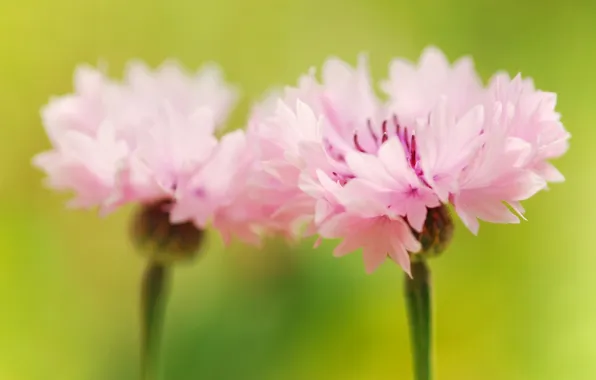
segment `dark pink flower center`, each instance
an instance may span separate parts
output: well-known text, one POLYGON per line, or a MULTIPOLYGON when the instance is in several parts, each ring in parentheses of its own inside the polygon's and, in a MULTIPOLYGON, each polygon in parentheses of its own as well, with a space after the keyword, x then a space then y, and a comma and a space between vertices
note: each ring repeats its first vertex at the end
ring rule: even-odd
POLYGON ((410 129, 401 125, 397 116, 395 114, 390 120, 383 120, 380 127, 380 138, 376 132, 371 120, 369 118, 366 123, 366 131, 374 144, 373 148, 365 149, 359 140, 359 131, 356 131, 353 136, 353 146, 359 151, 365 153, 375 154, 382 145, 389 139, 391 134, 397 137, 403 146, 406 157, 410 166, 421 180, 425 183, 422 169, 420 163, 420 157, 417 148, 417 144, 416 137, 410 129))
MULTIPOLYGON (((376 154, 381 146, 393 136, 398 138, 402 145, 407 161, 422 183, 430 187, 425 180, 423 171, 420 162, 420 156, 418 150, 416 137, 412 129, 401 124, 398 117, 394 114, 391 118, 383 120, 380 125, 375 125, 370 118, 366 120, 366 128, 357 128, 353 134, 351 141, 345 141, 352 145, 359 152, 371 154, 376 154)), ((345 152, 343 148, 338 149, 329 139, 324 139, 324 149, 331 158, 339 163, 339 168, 345 165, 345 152)), ((342 170, 338 170, 331 173, 335 180, 342 186, 349 182, 354 176, 342 170)), ((333 125, 337 125, 338 119, 331 108, 327 110, 327 115, 333 125)))
POLYGON ((379 138, 373 127, 372 121, 369 118, 366 123, 368 132, 374 144, 374 151, 363 148, 359 141, 359 131, 356 131, 353 136, 353 143, 355 148, 361 152, 375 154, 383 143, 385 143, 389 138, 391 133, 398 137, 403 147, 411 167, 416 170, 419 159, 416 148, 416 138, 414 134, 409 131, 408 127, 402 127, 396 115, 393 115, 390 127, 388 119, 382 121, 380 131, 381 137, 379 138))

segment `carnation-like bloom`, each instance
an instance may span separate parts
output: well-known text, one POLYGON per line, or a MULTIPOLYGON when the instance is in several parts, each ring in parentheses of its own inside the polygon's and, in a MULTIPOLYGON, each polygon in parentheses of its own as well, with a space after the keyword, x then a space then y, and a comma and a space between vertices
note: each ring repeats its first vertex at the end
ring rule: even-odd
POLYGON ((530 80, 498 73, 485 88, 474 70, 472 60, 464 57, 451 65, 440 51, 432 47, 424 50, 418 66, 399 58, 390 63, 389 78, 380 84, 388 99, 382 102, 374 93, 365 57, 361 56, 355 68, 337 59, 329 59, 323 67, 320 83, 312 70, 301 78, 296 88, 287 88, 272 108, 270 99, 266 106, 257 108, 249 132, 261 149, 262 170, 270 177, 268 187, 275 195, 268 199, 295 218, 286 218, 286 222, 307 221, 323 238, 342 238, 334 253, 341 256, 362 247, 366 269, 369 273, 379 266, 388 256, 409 273, 410 254, 431 249, 440 235, 423 237, 436 225, 449 224, 444 206, 451 203, 464 223, 473 233, 477 233, 480 220, 497 223, 518 223, 524 211, 520 203, 546 187, 547 182, 563 181, 563 176, 547 161, 562 155, 567 149, 569 135, 561 124, 555 109, 556 98, 554 94, 536 90, 530 80))
POLYGON ((173 223, 191 222, 203 229, 211 219, 218 224, 225 235, 236 232, 247 239, 254 239, 253 235, 246 231, 249 227, 236 221, 239 212, 245 212, 249 206, 241 198, 246 178, 246 168, 251 166, 253 155, 243 131, 232 131, 218 140, 215 134, 225 121, 238 96, 236 88, 226 83, 219 68, 213 65, 207 65, 196 73, 188 73, 174 62, 166 62, 154 72, 142 63, 134 62, 128 66, 123 81, 119 82, 107 78, 103 72, 87 66, 79 67, 75 73, 73 94, 52 99, 42 112, 43 122, 53 148, 34 157, 34 164, 46 172, 48 184, 55 189, 73 191, 76 197, 69 203, 72 207, 87 208, 98 207, 105 214, 127 203, 150 205, 158 204, 173 223))

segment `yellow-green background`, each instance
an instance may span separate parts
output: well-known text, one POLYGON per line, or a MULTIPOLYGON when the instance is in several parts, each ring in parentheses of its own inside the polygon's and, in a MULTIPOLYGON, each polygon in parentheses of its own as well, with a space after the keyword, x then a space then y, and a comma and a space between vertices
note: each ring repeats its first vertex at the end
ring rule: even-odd
MULTIPOLYGON (((0 380, 126 380, 137 378, 137 287, 143 264, 126 240, 130 208, 102 220, 93 213, 65 209, 66 198, 41 187, 42 175, 29 165, 32 155, 49 147, 39 119, 39 109, 51 95, 70 92, 72 71, 77 63, 105 61, 116 76, 129 58, 141 58, 153 65, 174 56, 191 68, 213 59, 225 67, 229 79, 242 85, 245 97, 230 126, 240 127, 250 102, 273 84, 294 83, 298 75, 333 54, 353 62, 360 51, 369 51, 375 78, 384 76, 388 60, 397 55, 415 59, 426 44, 438 44, 451 59, 471 53, 483 78, 500 69, 532 76, 540 88, 559 93, 559 111, 573 136, 570 153, 556 164, 567 175, 567 182, 526 202, 528 222, 517 225, 483 225, 477 238, 458 225, 457 236, 449 251, 433 264, 436 288, 437 380, 588 380, 596 378, 596 230, 594 220, 596 90, 596 3, 588 1, 458 0, 449 1, 351 0, 161 0, 7 0, 0 3, 0 380)), ((232 380, 360 380, 411 379, 409 348, 401 290, 402 272, 389 262, 373 275, 365 276, 359 253, 334 260, 329 243, 316 251, 309 249, 312 240, 292 249, 273 241, 263 253, 237 245, 226 251, 215 234, 210 235, 208 252, 194 265, 177 269, 164 340, 165 379, 232 380)))

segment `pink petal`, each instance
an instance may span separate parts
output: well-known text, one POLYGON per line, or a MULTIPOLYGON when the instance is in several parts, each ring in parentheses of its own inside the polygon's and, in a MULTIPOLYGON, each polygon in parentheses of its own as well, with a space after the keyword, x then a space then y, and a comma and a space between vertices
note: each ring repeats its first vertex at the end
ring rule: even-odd
POLYGON ((365 248, 363 251, 363 258, 365 266, 366 273, 371 274, 384 262, 387 257, 387 253, 380 250, 376 250, 369 248, 365 248))
POLYGON ((395 182, 385 169, 381 161, 375 156, 370 154, 351 151, 346 155, 346 160, 349 167, 355 176, 372 182, 382 186, 390 187, 395 182))

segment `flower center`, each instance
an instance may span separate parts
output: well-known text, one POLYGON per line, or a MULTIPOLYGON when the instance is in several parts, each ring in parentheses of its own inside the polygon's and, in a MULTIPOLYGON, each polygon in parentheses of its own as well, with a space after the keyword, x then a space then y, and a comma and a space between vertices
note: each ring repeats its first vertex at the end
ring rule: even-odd
MULTIPOLYGON (((401 124, 398 117, 394 114, 391 118, 383 120, 380 124, 375 126, 371 119, 366 119, 366 128, 359 128, 353 133, 351 141, 346 141, 352 144, 357 151, 364 153, 376 155, 380 147, 392 137, 397 137, 403 148, 406 160, 423 185, 430 188, 430 186, 425 179, 424 175, 420 162, 420 156, 417 145, 417 140, 414 131, 410 128, 401 124)), ((338 149, 329 139, 323 139, 324 149, 331 158, 340 164, 339 169, 346 164, 345 153, 342 149, 338 149)), ((332 171, 331 174, 335 181, 342 186, 343 186, 355 177, 348 172, 342 170, 332 171)))
POLYGON ((375 129, 372 122, 369 118, 366 122, 367 127, 365 132, 368 132, 368 136, 372 142, 366 148, 361 144, 359 136, 360 131, 356 131, 353 136, 353 143, 355 148, 359 151, 365 153, 376 153, 382 144, 386 142, 392 134, 399 139, 403 147, 410 166, 415 170, 418 166, 418 161, 419 159, 416 147, 416 137, 410 129, 401 125, 397 116, 394 114, 391 120, 383 120, 380 127, 380 139, 375 129))
POLYGON ((408 163, 423 183, 428 186, 424 180, 423 173, 420 163, 420 157, 417 148, 417 144, 416 137, 411 129, 406 126, 402 126, 397 116, 394 114, 390 120, 383 120, 380 126, 380 133, 376 132, 372 122, 369 118, 366 123, 367 128, 363 131, 362 130, 354 132, 353 139, 353 144, 356 149, 363 153, 375 154, 382 145, 390 138, 391 134, 399 139, 403 147, 408 163), (359 133, 365 132, 371 143, 365 146, 361 143, 359 133))

